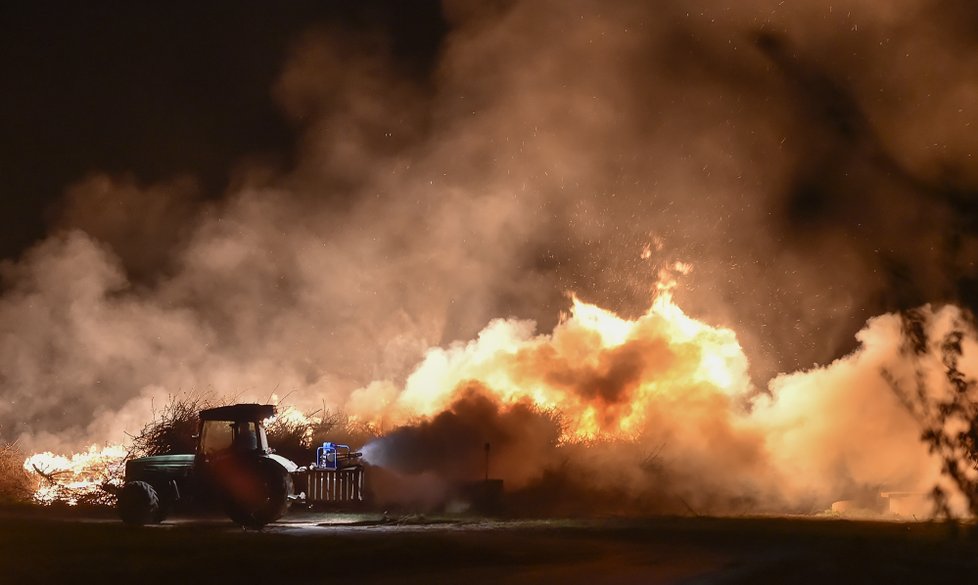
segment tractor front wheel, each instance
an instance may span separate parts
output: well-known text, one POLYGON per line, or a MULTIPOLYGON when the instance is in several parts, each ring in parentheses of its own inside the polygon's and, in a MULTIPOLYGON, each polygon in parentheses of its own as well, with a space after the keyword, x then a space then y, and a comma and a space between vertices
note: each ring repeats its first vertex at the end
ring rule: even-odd
POLYGON ((153 486, 146 482, 140 481, 130 481, 125 484, 118 495, 118 510, 121 518, 126 524, 138 526, 160 522, 162 518, 159 495, 153 486))

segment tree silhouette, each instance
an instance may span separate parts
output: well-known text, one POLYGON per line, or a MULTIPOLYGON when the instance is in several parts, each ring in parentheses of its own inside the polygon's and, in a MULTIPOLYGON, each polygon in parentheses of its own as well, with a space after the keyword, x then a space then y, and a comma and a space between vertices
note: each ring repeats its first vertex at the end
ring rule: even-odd
POLYGON ((940 461, 942 478, 948 481, 946 485, 936 484, 931 493, 936 515, 953 518, 947 486, 952 486, 963 496, 972 515, 978 516, 978 383, 965 375, 960 366, 964 351, 964 343, 970 333, 974 337, 974 317, 969 313, 963 313, 954 319, 949 331, 933 339, 933 314, 926 310, 914 309, 901 313, 902 336, 901 355, 913 366, 913 382, 901 381, 891 370, 884 368, 881 373, 900 401, 920 425, 921 439, 940 461), (927 375, 939 367, 942 372, 941 381, 936 384, 927 375))

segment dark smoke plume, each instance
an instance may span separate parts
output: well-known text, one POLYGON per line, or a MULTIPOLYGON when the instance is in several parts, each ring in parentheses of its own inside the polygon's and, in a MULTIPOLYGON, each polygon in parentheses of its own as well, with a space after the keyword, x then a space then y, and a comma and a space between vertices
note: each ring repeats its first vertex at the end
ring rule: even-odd
POLYGON ((518 404, 504 409, 474 382, 459 391, 458 398, 444 411, 415 425, 400 427, 364 447, 367 462, 405 474, 432 473, 449 481, 480 480, 486 471, 484 447, 489 443, 493 476, 520 484, 535 476, 554 458, 558 441, 563 431, 559 416, 553 412, 542 411, 530 404, 518 404))

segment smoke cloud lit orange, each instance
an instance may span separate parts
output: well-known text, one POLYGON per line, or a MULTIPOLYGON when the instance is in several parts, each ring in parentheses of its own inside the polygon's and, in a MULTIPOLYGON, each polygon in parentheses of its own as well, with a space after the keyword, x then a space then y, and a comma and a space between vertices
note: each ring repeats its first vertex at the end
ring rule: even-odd
MULTIPOLYGON (((580 471, 591 475, 598 486, 616 484, 651 497, 665 488, 690 505, 705 506, 713 513, 740 511, 794 512, 827 510, 833 501, 869 491, 926 491, 939 481, 939 466, 919 440, 920 429, 881 374, 884 367, 897 376, 914 376, 898 351, 903 340, 897 315, 873 318, 858 336, 859 350, 827 366, 778 376, 760 393, 748 377, 748 361, 733 330, 714 327, 686 315, 673 300, 670 287, 661 287, 648 312, 630 320, 572 296, 570 310, 550 334, 536 333, 533 322, 500 319, 490 322, 474 340, 431 348, 402 385, 380 380, 357 390, 341 407, 346 413, 391 433, 368 451, 368 461, 396 466, 415 458, 414 472, 434 471, 447 479, 471 476, 472 453, 458 446, 468 441, 473 451, 491 436, 501 450, 502 464, 494 471, 514 488, 525 487, 576 450, 594 453, 580 471), (443 450, 454 443, 456 463, 421 461, 425 456, 395 443, 406 437, 415 448, 443 450), (553 413, 561 421, 558 436, 541 419, 532 413, 553 413), (654 451, 659 473, 651 474, 641 466, 654 451), (421 424, 418 437, 399 431, 421 424)), ((75 489, 87 489, 84 470, 124 454, 115 448, 60 459, 49 454, 35 455, 24 466, 45 465, 49 471, 70 470, 75 489)), ((922 309, 932 315, 935 337, 957 320, 957 308, 922 309)), ((974 332, 970 332, 965 370, 978 372, 974 332)), ((49 486, 37 494, 41 502, 53 498, 49 486)), ((925 518, 930 508, 919 507, 913 511, 925 518)), ((941 377, 938 361, 929 376, 941 377)), ((293 408, 286 415, 301 417, 293 408)))
MULTIPOLYGON (((423 64, 406 64, 382 31, 311 30, 295 39, 270 92, 297 132, 296 146, 278 161, 242 160, 219 191, 192 176, 148 177, 90 168, 66 188, 49 233, 19 258, 0 262, 0 438, 31 452, 66 453, 125 442, 169 396, 197 392, 263 403, 276 393, 305 413, 326 405, 381 428, 391 439, 379 445, 408 458, 396 442, 436 449, 464 433, 478 451, 484 433, 500 446, 497 473, 515 489, 527 489, 556 468, 646 502, 682 502, 705 511, 819 511, 853 494, 926 490, 939 480, 939 466, 919 440, 920 426, 895 395, 892 383, 924 379, 936 394, 943 384, 939 347, 912 363, 903 355, 899 311, 919 306, 937 335, 954 324, 965 336, 962 371, 978 376, 974 329, 967 322, 978 274, 978 239, 973 214, 977 68, 968 59, 972 31, 948 3, 912 0, 904 10, 862 1, 843 10, 810 0, 774 9, 762 3, 726 2, 692 11, 683 2, 586 4, 541 0, 442 5, 444 31, 423 64), (588 469, 575 469, 574 450, 588 445, 588 469)), ((403 473, 454 479, 473 470, 420 459, 403 473)))

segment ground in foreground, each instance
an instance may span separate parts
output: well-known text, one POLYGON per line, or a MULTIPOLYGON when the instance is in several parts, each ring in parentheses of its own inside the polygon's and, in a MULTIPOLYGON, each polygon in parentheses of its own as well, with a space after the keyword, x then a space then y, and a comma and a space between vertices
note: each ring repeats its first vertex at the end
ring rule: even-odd
POLYGON ((320 582, 376 583, 833 583, 966 583, 978 579, 978 542, 966 531, 935 523, 862 522, 838 520, 778 518, 680 518, 516 521, 414 518, 406 522, 382 522, 378 516, 294 514, 260 532, 244 531, 221 519, 179 519, 160 526, 132 529, 111 518, 77 514, 5 512, 0 513, 0 581, 7 583, 106 582, 175 583, 247 582, 252 583, 320 582))

